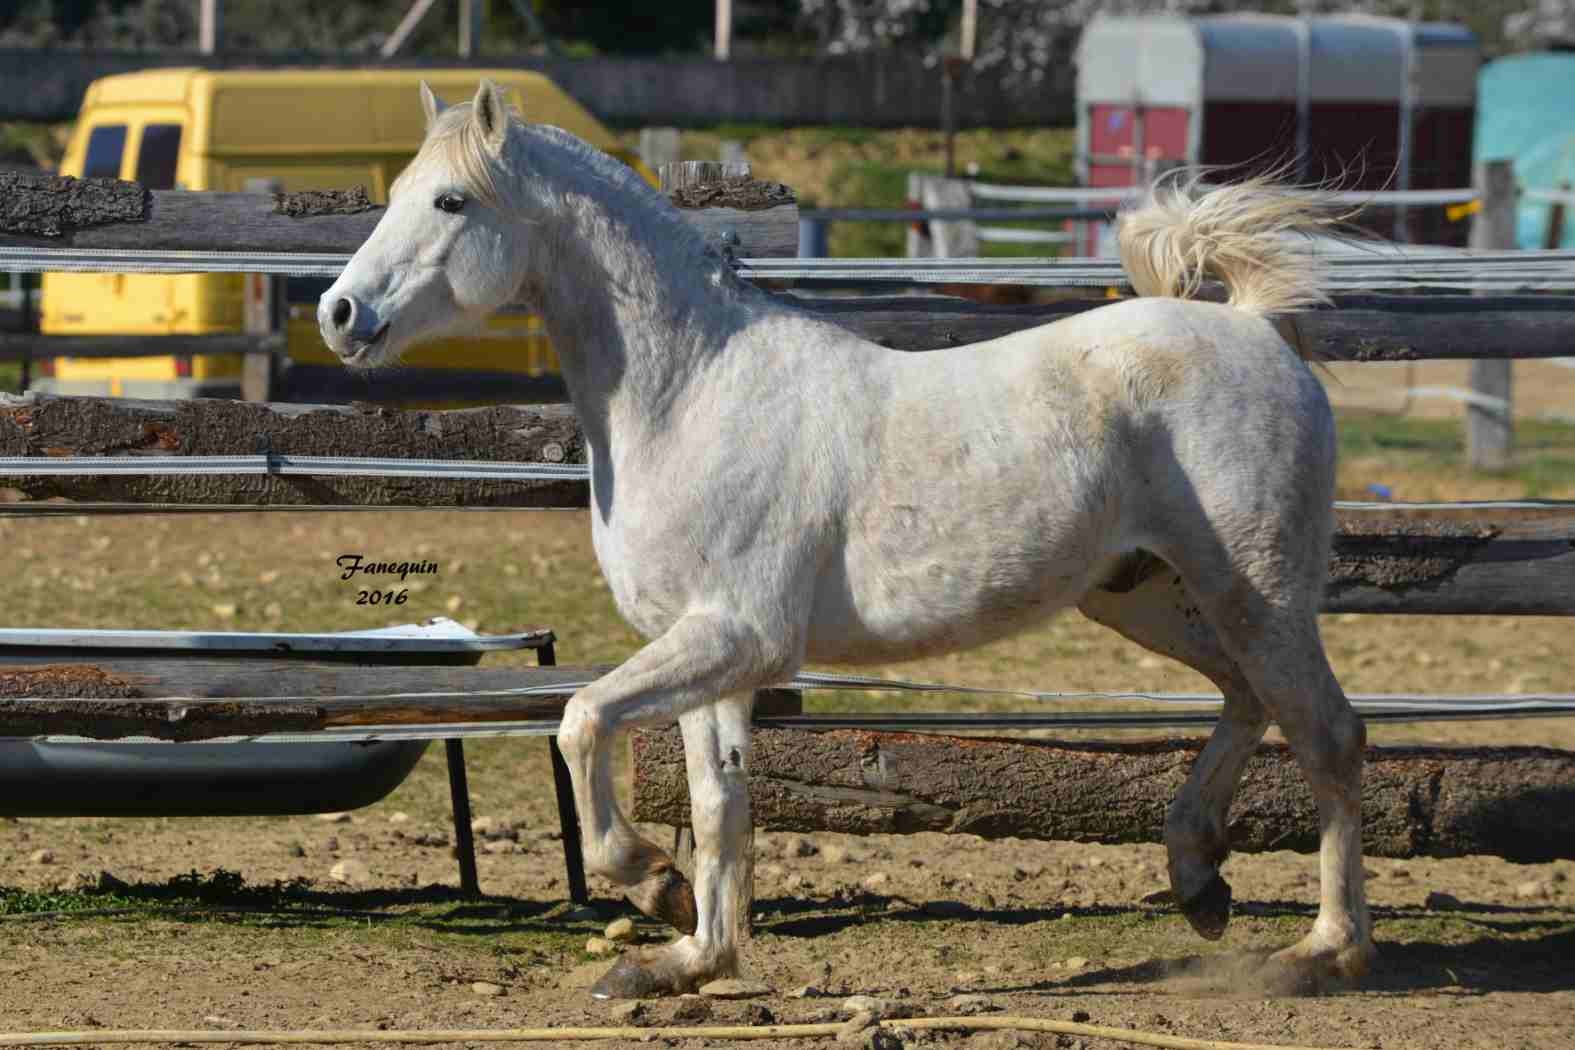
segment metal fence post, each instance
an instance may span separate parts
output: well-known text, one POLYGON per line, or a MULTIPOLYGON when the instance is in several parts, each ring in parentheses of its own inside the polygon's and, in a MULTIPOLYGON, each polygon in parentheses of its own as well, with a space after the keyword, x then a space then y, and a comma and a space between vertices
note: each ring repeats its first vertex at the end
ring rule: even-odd
MULTIPOLYGON (((1466 409, 1468 465, 1475 470, 1504 470, 1510 465, 1513 450, 1512 359, 1502 358, 1490 360, 1472 360, 1470 368, 1469 388, 1479 399, 1468 402, 1466 409)), ((1513 164, 1508 160, 1495 160, 1478 165, 1474 180, 1479 192, 1480 208, 1473 220, 1470 245, 1475 251, 1510 250, 1516 248, 1516 188, 1513 164)))

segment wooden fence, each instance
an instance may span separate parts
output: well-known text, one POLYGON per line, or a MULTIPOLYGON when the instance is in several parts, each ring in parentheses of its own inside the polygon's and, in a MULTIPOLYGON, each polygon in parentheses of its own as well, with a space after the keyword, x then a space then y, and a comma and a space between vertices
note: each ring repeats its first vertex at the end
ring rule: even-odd
MULTIPOLYGON (((379 410, 236 402, 149 402, 33 396, 0 400, 0 456, 249 455, 337 455, 584 464, 584 440, 567 406, 500 406, 442 412, 379 410)), ((1454 507, 1422 512, 1397 505, 1342 509, 1325 604, 1327 611, 1575 615, 1575 507, 1554 506, 1454 507)), ((254 509, 261 507, 584 507, 586 482, 570 479, 519 481, 218 474, 198 476, 0 475, 13 514, 44 507, 39 501, 63 500, 72 511, 169 508, 254 509)), ((376 221, 376 210, 291 216, 289 198, 114 191, 112 207, 83 210, 63 204, 78 188, 46 185, 27 221, 55 224, 60 234, 45 240, 35 230, 18 232, 10 214, 0 216, 0 248, 55 245, 198 250, 349 253, 376 221)), ((1287 336, 1332 359, 1353 361, 1563 356, 1575 349, 1575 297, 1363 296, 1293 318, 1287 336)), ((800 305, 890 347, 921 351, 989 338, 1100 305, 1083 300, 1028 307, 991 307, 960 301, 879 297, 800 301, 800 305)), ((740 255, 790 254, 797 230, 792 207, 780 206, 751 214, 695 209, 690 218, 740 255)), ((1568 802, 1568 766, 1563 758, 1496 752, 1479 756, 1486 761, 1531 762, 1538 772, 1500 778, 1516 795, 1494 804, 1538 808, 1568 802)), ((1394 802, 1436 790, 1441 757, 1420 756, 1394 802)), ((1487 848, 1486 838, 1449 817, 1432 840, 1487 848)), ((642 795, 646 816, 673 818, 676 789, 642 795)), ((805 819, 802 805, 761 808, 766 827, 805 819)), ((646 784, 665 765, 667 753, 652 745, 639 753, 657 757, 636 769, 646 784)), ((853 800, 866 810, 913 805, 874 795, 853 800)), ((845 738, 868 750, 870 735, 854 738, 832 733, 814 739, 822 750, 845 738)), ((1057 822, 1054 834, 1077 838, 1104 833, 1057 822)), ((892 817, 888 830, 914 829, 914 822, 892 817)), ((1189 756, 1186 744, 1160 747, 1189 756)), ((168 714, 149 710, 150 723, 168 714)))

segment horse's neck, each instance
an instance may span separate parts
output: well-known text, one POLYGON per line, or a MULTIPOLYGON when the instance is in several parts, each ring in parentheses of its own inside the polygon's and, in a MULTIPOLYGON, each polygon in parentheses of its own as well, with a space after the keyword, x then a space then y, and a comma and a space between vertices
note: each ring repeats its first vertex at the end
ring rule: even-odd
POLYGON ((726 263, 684 222, 647 193, 591 170, 582 152, 549 139, 531 156, 546 196, 545 218, 526 233, 535 240, 526 290, 540 308, 583 427, 597 454, 603 456, 622 433, 639 441, 664 420, 711 358, 723 352, 731 335, 751 317, 768 308, 727 271, 726 263))

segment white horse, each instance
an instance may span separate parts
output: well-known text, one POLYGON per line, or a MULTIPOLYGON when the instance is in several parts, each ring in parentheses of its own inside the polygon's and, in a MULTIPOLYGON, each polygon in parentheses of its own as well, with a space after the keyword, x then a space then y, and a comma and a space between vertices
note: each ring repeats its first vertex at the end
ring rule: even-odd
POLYGON ((1362 974, 1373 953, 1363 882, 1359 801, 1365 731, 1329 668, 1315 622, 1331 538, 1335 432, 1324 390, 1268 318, 1324 299, 1319 270, 1289 236, 1324 222, 1316 208, 1259 184, 1203 191, 1174 185, 1123 218, 1119 245, 1138 298, 974 346, 919 354, 888 351, 747 285, 639 175, 558 128, 524 124, 486 82, 471 103, 447 108, 422 88, 429 129, 421 152, 393 185, 388 211, 318 307, 323 338, 351 367, 388 363, 410 344, 522 298, 543 314, 591 452, 593 540, 619 610, 650 643, 568 703, 558 737, 572 774, 587 866, 624 887, 634 905, 682 931, 670 945, 624 956, 592 991, 598 998, 677 993, 737 970, 752 689, 783 681, 807 661, 883 662, 985 643, 1071 607, 1210 677, 1225 694, 1224 714, 1167 816, 1166 841, 1174 899, 1202 936, 1221 937, 1230 912, 1230 889, 1217 872, 1228 851, 1226 816, 1241 769, 1273 718, 1287 737, 1315 793, 1321 820, 1321 904, 1310 933, 1272 958, 1298 980, 1362 974), (610 749, 620 730, 677 719, 684 739, 696 848, 694 888, 628 821, 614 798, 610 749), (1224 282, 1229 304, 1187 300, 1207 276, 1224 282))

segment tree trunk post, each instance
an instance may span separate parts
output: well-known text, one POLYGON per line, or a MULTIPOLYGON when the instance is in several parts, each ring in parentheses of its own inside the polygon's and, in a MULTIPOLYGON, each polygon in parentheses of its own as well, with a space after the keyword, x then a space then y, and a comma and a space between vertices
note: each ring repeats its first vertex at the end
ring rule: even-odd
MULTIPOLYGON (((273 343, 281 328, 279 316, 284 302, 284 278, 258 273, 244 275, 243 320, 244 331, 258 340, 258 345, 243 354, 241 393, 244 400, 265 402, 272 400, 277 372, 276 349, 273 343)), ((245 188, 249 193, 278 193, 283 187, 277 179, 255 178, 246 180, 245 188)))
MULTIPOLYGON (((1508 360, 1473 360, 1470 370, 1470 390, 1479 398, 1468 403, 1466 411, 1468 463, 1473 470, 1498 471, 1510 466, 1513 447, 1512 363, 1508 360)), ((1471 234, 1471 248, 1481 251, 1499 251, 1515 249, 1516 191, 1513 163, 1508 160, 1494 160, 1477 166, 1476 179, 1481 206, 1474 218, 1471 234)))

